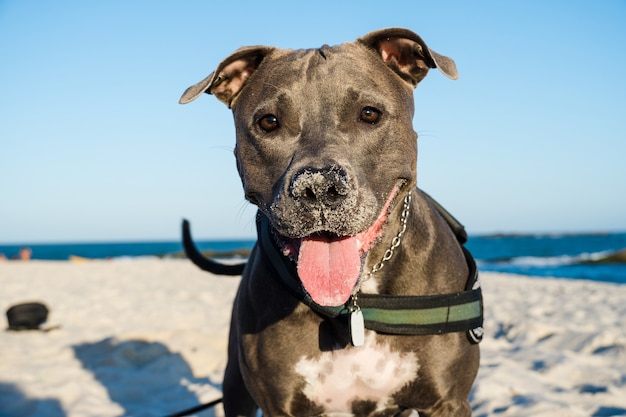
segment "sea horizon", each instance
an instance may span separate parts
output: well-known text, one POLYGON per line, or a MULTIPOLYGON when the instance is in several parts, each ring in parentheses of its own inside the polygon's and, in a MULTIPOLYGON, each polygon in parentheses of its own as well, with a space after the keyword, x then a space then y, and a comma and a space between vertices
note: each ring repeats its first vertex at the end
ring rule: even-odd
MULTIPOLYGON (((182 240, 179 238, 114 238, 112 239, 95 239, 75 240, 71 239, 65 240, 43 240, 17 241, 0 241, 0 248, 5 247, 24 247, 36 245, 81 245, 104 244, 126 244, 159 243, 174 243, 182 240)), ((504 231, 468 233, 469 238, 532 237, 557 237, 580 236, 596 236, 619 235, 626 234, 626 230, 587 230, 585 231, 532 231, 528 232, 504 231)), ((232 241, 249 242, 255 242, 258 238, 254 235, 249 236, 235 237, 197 238, 198 242, 228 242, 232 241)))
MULTIPOLYGON (((626 284, 626 232, 595 232, 573 233, 499 233, 469 236, 467 247, 476 259, 480 270, 511 273, 520 275, 580 279, 626 284)), ((81 259, 112 259, 146 257, 172 258, 170 257, 184 257, 182 244, 180 240, 148 240, 142 241, 92 242, 68 243, 0 244, 0 259, 18 259, 21 249, 28 248, 31 260, 63 261, 81 259)), ((195 241, 198 249, 213 257, 234 257, 245 258, 256 242, 256 239, 200 239, 195 241)))

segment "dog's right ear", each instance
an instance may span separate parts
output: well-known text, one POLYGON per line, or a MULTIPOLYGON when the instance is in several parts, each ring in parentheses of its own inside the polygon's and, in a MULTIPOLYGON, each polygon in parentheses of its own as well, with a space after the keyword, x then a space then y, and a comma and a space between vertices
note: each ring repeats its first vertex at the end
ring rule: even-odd
POLYGON ((242 89, 246 81, 257 69, 265 57, 271 53, 275 48, 262 46, 252 46, 250 47, 243 47, 239 49, 220 63, 216 70, 203 80, 187 89, 183 94, 179 101, 180 104, 186 104, 196 99, 203 93, 213 94, 230 108, 234 100, 242 89))
POLYGON ((357 41, 378 53, 385 63, 395 72, 414 87, 425 77, 430 68, 437 68, 447 77, 454 80, 458 79, 458 73, 455 63, 452 59, 437 53, 428 47, 421 37, 413 32, 402 28, 388 28, 369 33, 357 41))

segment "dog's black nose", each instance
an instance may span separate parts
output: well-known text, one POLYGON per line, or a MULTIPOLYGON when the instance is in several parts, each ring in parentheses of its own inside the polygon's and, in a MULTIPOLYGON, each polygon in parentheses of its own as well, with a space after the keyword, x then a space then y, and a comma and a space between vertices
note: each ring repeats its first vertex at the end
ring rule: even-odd
POLYGON ((347 196, 350 190, 350 186, 346 172, 342 168, 332 167, 327 169, 306 168, 299 171, 294 175, 291 184, 291 193, 294 198, 301 200, 309 204, 316 205, 335 206, 342 202, 347 196))

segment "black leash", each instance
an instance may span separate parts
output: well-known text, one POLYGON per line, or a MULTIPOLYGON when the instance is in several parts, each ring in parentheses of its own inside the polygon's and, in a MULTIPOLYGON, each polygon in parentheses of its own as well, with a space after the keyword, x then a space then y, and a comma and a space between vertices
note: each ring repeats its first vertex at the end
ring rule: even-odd
POLYGON ((211 408, 218 404, 222 402, 223 401, 222 397, 211 402, 193 407, 173 414, 170 414, 164 417, 182 417, 187 416, 193 413, 201 411, 206 409, 211 408))

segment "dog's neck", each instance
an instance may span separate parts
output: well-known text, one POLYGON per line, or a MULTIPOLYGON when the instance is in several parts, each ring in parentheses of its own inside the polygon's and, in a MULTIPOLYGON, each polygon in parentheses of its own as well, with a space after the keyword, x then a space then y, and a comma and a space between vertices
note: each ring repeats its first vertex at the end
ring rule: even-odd
MULTIPOLYGON (((475 263, 470 253, 459 246, 460 253, 467 274, 461 280, 462 284, 461 288, 436 292, 429 291, 422 294, 411 294, 405 291, 405 295, 391 293, 373 294, 364 293, 353 296, 346 305, 330 307, 318 305, 303 291, 292 261, 280 253, 272 239, 269 221, 260 211, 257 216, 257 222, 259 241, 259 248, 275 271, 274 277, 294 296, 320 315, 332 318, 343 316, 351 316, 353 312, 363 310, 362 327, 391 334, 439 334, 451 332, 466 331, 473 342, 479 343, 482 332, 482 298, 475 263), (444 315, 433 322, 433 314, 439 314, 443 311, 444 315)), ((396 276, 389 281, 431 282, 432 278, 425 280, 410 268, 401 270, 406 276, 396 276)), ((385 275, 397 272, 397 268, 386 268, 385 275)), ((444 268, 442 273, 450 272, 444 268)), ((456 282, 456 278, 448 281, 456 282)), ((438 281, 443 277, 437 276, 438 281)), ((444 281, 449 277, 443 276, 444 281)))
POLYGON ((462 225, 429 196, 418 189, 413 189, 411 193, 410 210, 405 210, 402 200, 398 202, 389 216, 384 235, 367 256, 364 265, 364 271, 372 271, 388 254, 388 248, 395 246, 399 232, 404 229, 406 222, 406 232, 402 235, 400 244, 393 250, 393 254, 378 271, 362 281, 361 292, 370 294, 425 295, 446 293, 463 290, 469 273, 460 244, 465 242, 466 236, 462 225), (444 254, 448 262, 440 263, 432 261, 434 252, 444 254), (403 216, 408 212, 405 220, 403 216))

